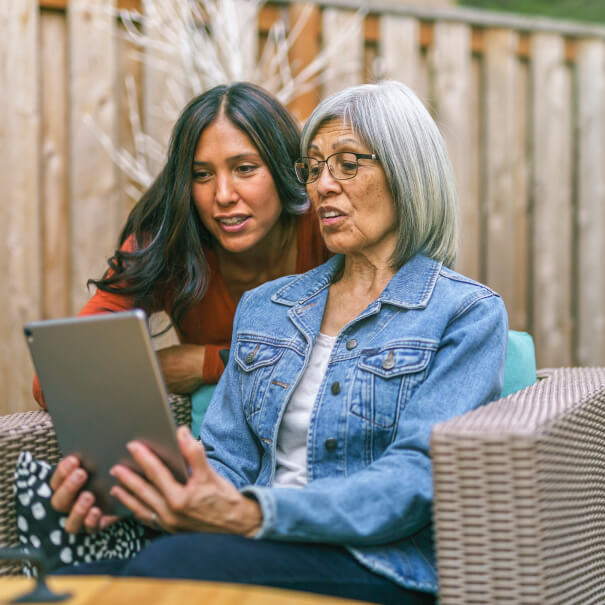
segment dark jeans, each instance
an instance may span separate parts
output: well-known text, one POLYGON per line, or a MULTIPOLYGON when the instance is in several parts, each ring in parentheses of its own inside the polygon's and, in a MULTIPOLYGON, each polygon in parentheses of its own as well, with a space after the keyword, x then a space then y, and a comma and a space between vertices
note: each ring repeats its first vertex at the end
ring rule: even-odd
POLYGON ((309 592, 392 605, 433 605, 436 599, 430 594, 405 589, 360 565, 344 548, 339 546, 255 540, 232 535, 203 533, 166 535, 155 540, 132 559, 103 561, 57 570, 57 574, 111 574, 109 575, 201 580, 234 583, 253 584, 309 592))

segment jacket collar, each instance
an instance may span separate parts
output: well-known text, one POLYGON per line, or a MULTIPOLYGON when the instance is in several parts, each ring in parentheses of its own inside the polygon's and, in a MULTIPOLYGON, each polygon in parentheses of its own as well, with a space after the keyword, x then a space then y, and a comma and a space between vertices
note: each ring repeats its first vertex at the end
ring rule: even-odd
MULTIPOLYGON (((426 307, 432 295, 442 264, 419 253, 400 268, 378 298, 377 302, 386 303, 408 309, 420 309, 426 307)), ((299 276, 273 294, 272 298, 274 302, 290 306, 297 304, 303 304, 323 289, 329 286, 342 261, 342 255, 336 255, 322 265, 299 276)))

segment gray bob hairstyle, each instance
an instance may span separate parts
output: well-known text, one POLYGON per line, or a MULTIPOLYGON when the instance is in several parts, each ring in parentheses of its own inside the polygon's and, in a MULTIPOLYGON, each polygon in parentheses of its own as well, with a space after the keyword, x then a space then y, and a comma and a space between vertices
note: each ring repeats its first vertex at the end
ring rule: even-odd
POLYGON ((368 84, 347 88, 322 101, 313 112, 304 126, 301 143, 302 155, 306 155, 313 138, 322 125, 334 119, 342 120, 345 126, 350 127, 368 149, 377 155, 384 170, 396 208, 399 227, 398 241, 392 259, 393 265, 398 268, 419 252, 453 267, 455 261, 457 238, 456 212, 457 198, 452 170, 443 139, 434 121, 418 97, 404 84, 393 81, 385 81, 377 84, 368 84))

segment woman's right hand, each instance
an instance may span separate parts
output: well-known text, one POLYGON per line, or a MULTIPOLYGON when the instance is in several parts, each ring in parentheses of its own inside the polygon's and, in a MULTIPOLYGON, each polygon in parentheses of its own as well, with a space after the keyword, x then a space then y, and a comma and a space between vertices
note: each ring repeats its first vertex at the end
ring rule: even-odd
POLYGON ((81 466, 77 456, 67 456, 60 461, 50 480, 50 486, 53 491, 51 502, 52 507, 59 512, 68 514, 65 529, 68 533, 77 533, 83 529, 90 533, 94 533, 116 521, 119 517, 103 515, 99 507, 94 506, 94 496, 90 491, 82 489, 87 479, 87 473, 81 466))

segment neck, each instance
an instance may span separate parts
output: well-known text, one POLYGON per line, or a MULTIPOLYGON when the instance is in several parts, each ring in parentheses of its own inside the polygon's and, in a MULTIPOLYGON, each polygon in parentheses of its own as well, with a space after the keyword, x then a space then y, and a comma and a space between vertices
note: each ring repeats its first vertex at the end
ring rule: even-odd
POLYGON ((362 255, 345 255, 344 264, 341 277, 339 281, 341 285, 360 296, 371 296, 372 300, 378 297, 395 274, 396 270, 391 265, 388 258, 378 260, 362 255))
POLYGON ((286 275, 294 273, 296 269, 297 248, 296 243, 296 222, 279 222, 272 229, 259 243, 244 252, 238 253, 233 253, 218 247, 216 254, 221 273, 232 300, 237 303, 244 292, 265 282, 286 275))

